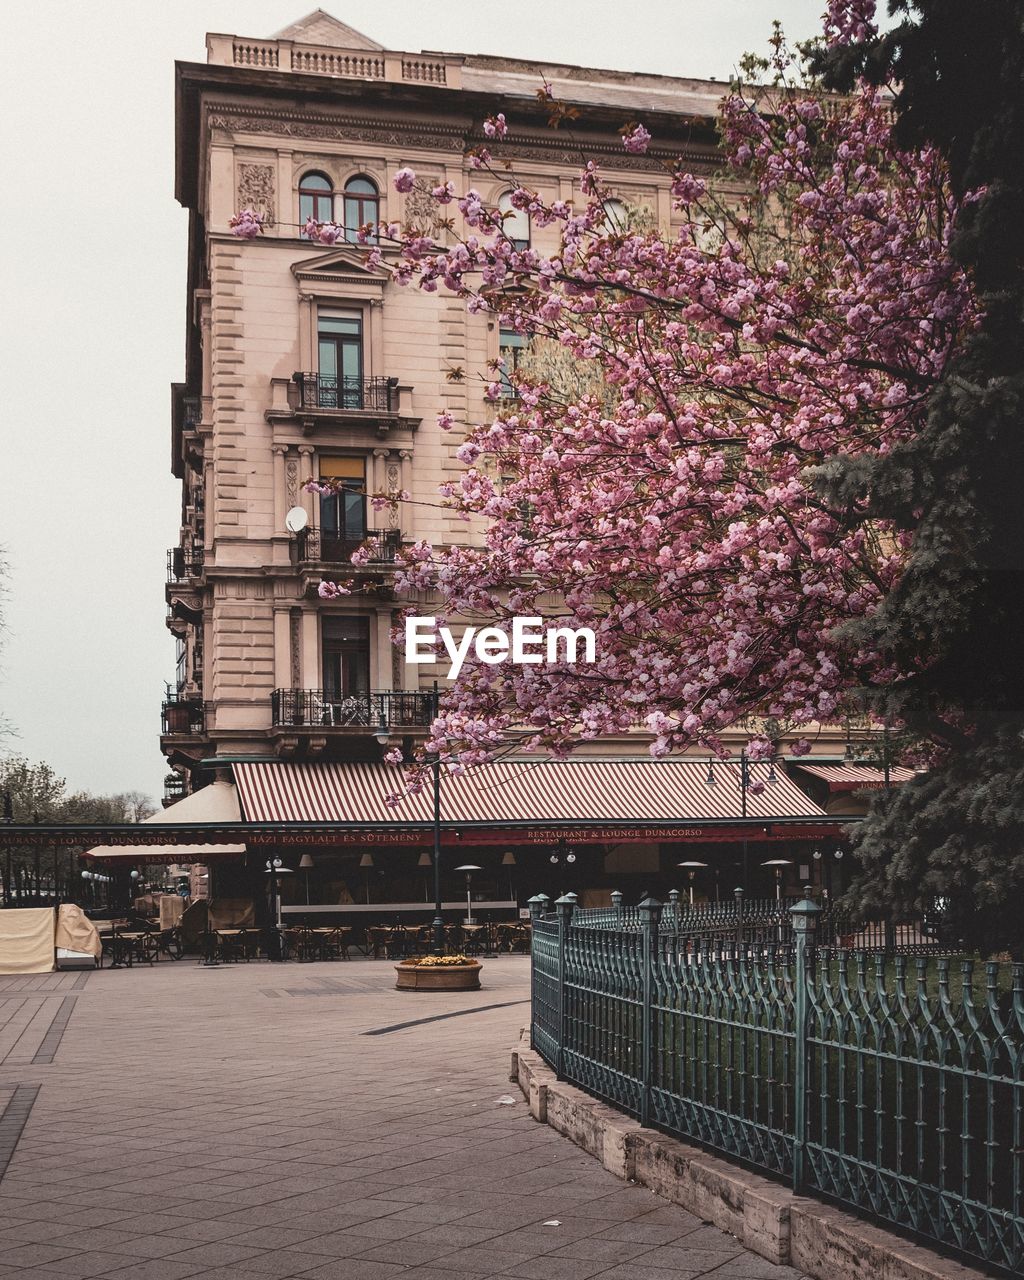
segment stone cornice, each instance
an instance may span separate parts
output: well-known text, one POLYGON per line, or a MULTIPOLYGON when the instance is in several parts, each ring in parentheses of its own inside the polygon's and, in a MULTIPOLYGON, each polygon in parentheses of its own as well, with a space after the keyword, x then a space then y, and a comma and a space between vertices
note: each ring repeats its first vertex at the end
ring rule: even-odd
MULTIPOLYGON (((230 102, 205 105, 206 129, 223 129, 230 133, 265 134, 315 142, 330 140, 375 143, 405 149, 415 148, 453 152, 460 155, 486 144, 497 160, 530 159, 569 167, 573 173, 580 163, 580 145, 568 143, 564 134, 534 132, 521 140, 493 143, 472 127, 432 120, 426 128, 423 119, 409 119, 269 107, 230 102)), ((663 173, 680 158, 705 171, 718 167, 720 156, 716 146, 683 142, 678 148, 657 148, 642 156, 625 153, 619 142, 588 137, 582 147, 588 155, 609 158, 608 168, 621 171, 663 173)))

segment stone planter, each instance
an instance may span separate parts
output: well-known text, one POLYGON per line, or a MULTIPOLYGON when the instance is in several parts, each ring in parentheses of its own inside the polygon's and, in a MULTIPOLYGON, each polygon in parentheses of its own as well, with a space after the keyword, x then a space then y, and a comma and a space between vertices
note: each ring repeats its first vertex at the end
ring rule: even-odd
POLYGON ((481 963, 472 960, 468 964, 444 966, 419 966, 413 963, 403 962, 395 965, 396 975, 396 990, 448 991, 479 990, 481 963))

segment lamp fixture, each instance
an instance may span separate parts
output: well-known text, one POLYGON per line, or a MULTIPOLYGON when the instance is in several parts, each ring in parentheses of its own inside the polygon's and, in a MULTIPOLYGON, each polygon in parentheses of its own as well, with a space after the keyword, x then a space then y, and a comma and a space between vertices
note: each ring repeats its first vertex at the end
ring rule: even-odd
POLYGON ((713 758, 709 756, 707 775, 705 779, 705 786, 712 787, 716 785, 716 778, 713 765, 713 758))

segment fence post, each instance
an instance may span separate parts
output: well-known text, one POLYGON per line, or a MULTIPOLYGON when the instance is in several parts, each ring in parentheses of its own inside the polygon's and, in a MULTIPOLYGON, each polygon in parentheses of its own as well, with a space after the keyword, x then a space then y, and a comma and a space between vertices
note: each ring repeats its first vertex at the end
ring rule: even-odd
MULTIPOLYGON (((536 1049, 534 1032, 537 1003, 536 954, 536 932, 531 930, 530 950, 531 954, 531 1005, 530 1028, 530 1049, 536 1049)), ((528 905, 532 926, 542 917, 549 900, 547 895, 538 894, 528 900, 528 905)))
POLYGON ((623 895, 621 891, 615 890, 610 895, 612 906, 616 913, 620 927, 621 927, 623 915, 623 895))
POLYGON ((675 926, 678 930, 680 919, 680 891, 677 889, 671 889, 668 895, 669 901, 668 906, 674 920, 675 926))
POLYGON ((568 1002, 566 998, 566 947, 574 909, 577 901, 577 895, 570 893, 557 898, 554 904, 558 914, 558 1040, 556 1060, 556 1077, 560 1080, 564 1078, 564 1051, 565 1047, 568 1015, 568 1002))
POLYGON ((640 903, 638 908, 640 915, 642 930, 641 934, 643 973, 643 1001, 642 1022, 640 1123, 649 1127, 650 1119, 651 1089, 655 1043, 652 1008, 653 1004, 654 965, 658 944, 659 925, 662 912, 662 903, 648 895, 640 903))
POLYGON ((736 955, 739 956, 742 951, 744 919, 744 891, 741 887, 737 887, 734 891, 734 895, 736 907, 735 917, 736 919, 736 955))
POLYGON ((814 931, 820 908, 809 896, 810 889, 805 886, 805 897, 790 909, 795 946, 794 971, 794 1130, 792 1173, 793 1190, 797 1194, 802 1194, 805 1177, 805 1151, 807 1136, 807 1080, 809 1056, 809 987, 812 976, 814 931))

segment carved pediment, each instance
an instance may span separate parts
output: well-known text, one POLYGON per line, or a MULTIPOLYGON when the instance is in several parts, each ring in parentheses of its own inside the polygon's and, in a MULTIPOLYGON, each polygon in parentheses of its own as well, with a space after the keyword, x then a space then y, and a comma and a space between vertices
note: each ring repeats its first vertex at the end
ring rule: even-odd
POLYGON ((389 273, 382 269, 368 266, 365 260, 366 251, 360 246, 347 245, 326 252, 322 251, 315 255, 292 264, 291 270, 297 280, 356 279, 366 283, 376 283, 382 286, 389 280, 389 273))

